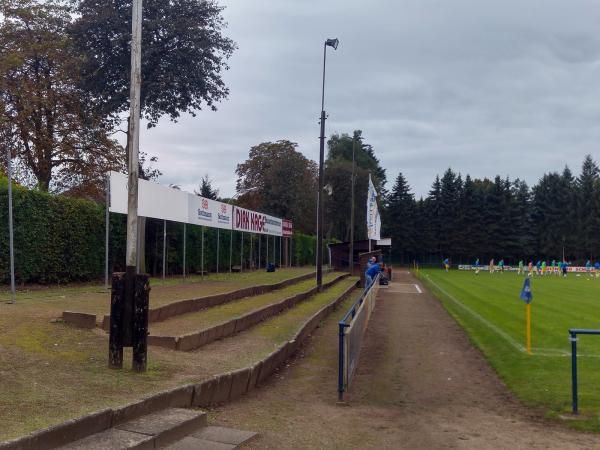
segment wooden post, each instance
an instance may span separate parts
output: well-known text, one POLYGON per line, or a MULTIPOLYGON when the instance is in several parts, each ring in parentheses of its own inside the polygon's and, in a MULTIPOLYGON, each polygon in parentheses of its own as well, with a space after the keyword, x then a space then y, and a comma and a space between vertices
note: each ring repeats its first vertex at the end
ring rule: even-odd
POLYGON ((122 368, 123 362, 123 313, 125 301, 125 274, 121 272, 117 273, 113 273, 112 278, 111 304, 110 315, 109 353, 109 367, 118 369, 122 368))
POLYGON ((132 341, 133 352, 132 369, 137 372, 145 372, 147 368, 147 346, 148 324, 149 294, 150 290, 149 277, 147 274, 137 274, 135 281, 134 308, 133 320, 132 341))

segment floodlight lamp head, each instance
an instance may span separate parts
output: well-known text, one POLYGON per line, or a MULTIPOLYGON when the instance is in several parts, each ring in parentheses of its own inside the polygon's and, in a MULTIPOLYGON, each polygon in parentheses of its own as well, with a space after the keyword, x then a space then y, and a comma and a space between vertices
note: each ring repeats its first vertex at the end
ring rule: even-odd
POLYGON ((334 39, 328 39, 325 41, 325 45, 328 46, 333 47, 334 51, 335 49, 336 51, 339 44, 339 40, 336 38, 334 39))

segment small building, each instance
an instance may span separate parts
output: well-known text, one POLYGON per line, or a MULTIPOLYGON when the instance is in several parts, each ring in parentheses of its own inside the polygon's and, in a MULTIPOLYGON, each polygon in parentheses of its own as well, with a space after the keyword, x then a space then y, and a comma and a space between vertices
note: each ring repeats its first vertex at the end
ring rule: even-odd
MULTIPOLYGON (((352 264, 352 270, 350 270, 350 242, 345 242, 328 245, 331 259, 331 264, 334 270, 339 271, 346 271, 357 276, 361 271, 359 255, 369 252, 369 240, 354 241, 352 264)), ((391 247, 391 238, 377 240, 371 240, 371 251, 378 251, 384 260, 390 255, 391 247)))

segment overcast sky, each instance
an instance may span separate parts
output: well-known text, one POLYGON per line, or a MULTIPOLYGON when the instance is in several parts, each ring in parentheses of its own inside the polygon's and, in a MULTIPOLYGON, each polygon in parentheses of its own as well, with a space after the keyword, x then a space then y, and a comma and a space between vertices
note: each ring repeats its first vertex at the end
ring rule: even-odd
POLYGON ((266 0, 223 0, 228 35, 240 46, 230 60, 231 69, 224 75, 231 94, 217 112, 203 111, 194 118, 185 116, 176 124, 163 119, 155 129, 142 131, 141 150, 159 157, 162 184, 176 183, 191 191, 207 172, 224 197, 234 194, 236 164, 247 159, 249 148, 261 142, 288 139, 298 143, 304 155, 317 161, 321 86, 322 46, 325 38, 340 38, 338 51, 328 51, 325 108, 329 115, 326 134, 361 129, 387 171, 389 190, 399 171, 403 172, 416 195, 426 195, 434 177, 449 167, 474 177, 511 176, 534 184, 544 172, 562 169, 566 163, 578 174, 583 157, 589 152, 599 160, 600 126, 600 2, 594 0, 266 0))

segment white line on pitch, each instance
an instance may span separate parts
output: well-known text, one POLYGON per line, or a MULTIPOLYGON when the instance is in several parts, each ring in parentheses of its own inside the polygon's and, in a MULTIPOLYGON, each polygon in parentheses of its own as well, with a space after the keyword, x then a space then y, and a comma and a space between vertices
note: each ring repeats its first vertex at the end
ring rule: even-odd
POLYGON ((505 332, 489 321, 476 312, 472 310, 459 301, 446 291, 438 285, 426 274, 427 279, 438 289, 452 301, 456 305, 462 308, 474 317, 478 319, 485 324, 491 329, 495 331, 498 335, 502 337, 511 345, 516 349, 521 352, 525 352, 526 348, 517 342, 505 332))
POLYGON ((418 284, 414 284, 414 285, 417 290, 419 294, 422 294, 422 290, 420 288, 418 284))
MULTIPOLYGON (((526 348, 517 342, 505 332, 495 325, 493 324, 476 312, 469 308, 442 288, 429 277, 429 275, 425 275, 429 281, 452 301, 457 305, 485 324, 503 338, 520 352, 526 353, 526 348)), ((571 356, 570 352, 561 349, 545 348, 537 348, 533 347, 533 356, 556 357, 569 357, 571 356)), ((578 357, 596 358, 600 358, 600 355, 594 354, 584 354, 578 353, 578 357)))

